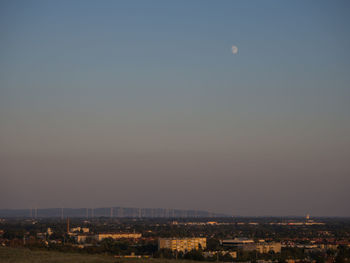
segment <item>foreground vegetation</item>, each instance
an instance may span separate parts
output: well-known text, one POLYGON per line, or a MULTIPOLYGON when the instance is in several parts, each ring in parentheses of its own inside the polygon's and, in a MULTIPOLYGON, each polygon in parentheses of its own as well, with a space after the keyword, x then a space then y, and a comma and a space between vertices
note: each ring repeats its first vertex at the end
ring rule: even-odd
MULTIPOLYGON (((172 263, 179 262, 175 260, 163 259, 119 259, 109 255, 96 255, 73 253, 67 253, 52 251, 33 250, 22 248, 18 248, 0 247, 0 262, 3 263, 65 263, 69 262, 80 263, 147 263, 172 263)), ((181 263, 192 263, 195 261, 181 260, 181 263)))

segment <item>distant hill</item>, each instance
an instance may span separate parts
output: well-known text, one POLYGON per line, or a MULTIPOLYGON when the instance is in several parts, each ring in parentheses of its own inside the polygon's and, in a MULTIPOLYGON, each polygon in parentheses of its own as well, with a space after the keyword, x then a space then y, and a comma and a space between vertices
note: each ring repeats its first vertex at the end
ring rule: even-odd
MULTIPOLYGON (((101 208, 63 208, 63 217, 89 217, 87 218, 95 217, 116 217, 120 218, 124 217, 133 218, 178 218, 201 217, 226 217, 230 215, 207 212, 209 211, 191 210, 170 209, 160 208, 140 208, 118 207, 105 207, 101 208)), ((6 218, 13 217, 31 217, 35 218, 62 217, 62 208, 45 208, 43 209, 0 209, 0 217, 6 218)))

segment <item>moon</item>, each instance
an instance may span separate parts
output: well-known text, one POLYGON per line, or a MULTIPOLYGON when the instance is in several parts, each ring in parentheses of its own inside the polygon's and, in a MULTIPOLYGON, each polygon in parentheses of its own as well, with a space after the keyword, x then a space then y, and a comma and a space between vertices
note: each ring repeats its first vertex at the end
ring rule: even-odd
POLYGON ((231 50, 232 50, 232 54, 237 54, 238 52, 238 47, 234 45, 232 45, 231 50))

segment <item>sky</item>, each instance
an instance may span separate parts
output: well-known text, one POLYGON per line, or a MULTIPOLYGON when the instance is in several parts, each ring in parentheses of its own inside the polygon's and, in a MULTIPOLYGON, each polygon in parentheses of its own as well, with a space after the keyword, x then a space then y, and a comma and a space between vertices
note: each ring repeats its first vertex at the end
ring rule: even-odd
POLYGON ((180 1, 15 1, 2 0, 0 7, 0 208, 94 207, 115 206, 199 209, 239 216, 286 216, 290 215, 333 216, 350 216, 350 54, 350 1, 206 1, 202 0, 180 1))

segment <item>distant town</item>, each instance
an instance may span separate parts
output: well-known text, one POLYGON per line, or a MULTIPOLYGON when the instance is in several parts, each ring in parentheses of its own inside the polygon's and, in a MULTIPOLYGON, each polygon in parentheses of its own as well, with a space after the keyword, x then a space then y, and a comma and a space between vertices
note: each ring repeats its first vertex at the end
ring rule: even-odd
POLYGON ((232 262, 285 262, 289 263, 298 262, 350 262, 350 218, 314 218, 310 216, 289 218, 265 217, 214 217, 206 217, 200 216, 201 212, 194 212, 197 216, 190 216, 188 212, 165 210, 154 210, 151 218, 151 211, 141 210, 133 211, 125 209, 123 217, 115 212, 115 208, 109 208, 109 215, 92 214, 92 210, 87 211, 85 217, 67 216, 63 210, 55 217, 49 217, 42 212, 40 217, 40 211, 31 210, 27 217, 2 217, 0 221, 0 245, 4 248, 8 247, 90 254, 108 254, 119 260, 134 258, 147 260, 158 258, 184 260, 232 262), (126 210, 133 215, 127 214, 126 210))

